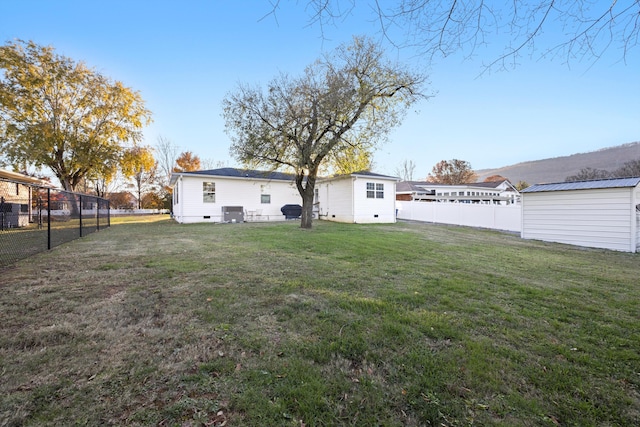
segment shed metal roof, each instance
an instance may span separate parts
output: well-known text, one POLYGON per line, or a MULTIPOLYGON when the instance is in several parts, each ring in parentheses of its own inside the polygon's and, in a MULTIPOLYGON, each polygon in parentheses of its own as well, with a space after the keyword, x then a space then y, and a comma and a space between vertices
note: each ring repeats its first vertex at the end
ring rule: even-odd
POLYGON ((593 189, 622 188, 636 187, 640 182, 640 177, 632 177, 628 178, 617 178, 601 180, 580 181, 572 182, 553 183, 543 184, 535 184, 521 191, 521 193, 547 192, 556 191, 584 190, 593 189))

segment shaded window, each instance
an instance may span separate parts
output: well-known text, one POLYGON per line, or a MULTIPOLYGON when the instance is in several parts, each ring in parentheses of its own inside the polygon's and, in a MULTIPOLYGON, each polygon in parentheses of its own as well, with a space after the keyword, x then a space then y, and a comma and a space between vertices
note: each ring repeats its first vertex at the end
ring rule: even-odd
POLYGON ((203 202, 206 203, 215 203, 215 183, 213 182, 203 182, 203 202))
POLYGON ((262 194, 261 197, 261 203, 264 204, 270 204, 271 202, 271 198, 270 194, 262 194))

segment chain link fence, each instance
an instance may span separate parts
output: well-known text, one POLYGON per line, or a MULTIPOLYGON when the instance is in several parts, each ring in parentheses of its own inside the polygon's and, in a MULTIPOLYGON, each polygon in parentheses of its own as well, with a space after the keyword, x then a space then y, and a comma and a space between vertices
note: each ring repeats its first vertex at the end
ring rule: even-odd
POLYGON ((45 251, 61 244, 110 226, 110 216, 109 201, 99 197, 64 191, 0 178, 0 268, 39 252, 45 251))

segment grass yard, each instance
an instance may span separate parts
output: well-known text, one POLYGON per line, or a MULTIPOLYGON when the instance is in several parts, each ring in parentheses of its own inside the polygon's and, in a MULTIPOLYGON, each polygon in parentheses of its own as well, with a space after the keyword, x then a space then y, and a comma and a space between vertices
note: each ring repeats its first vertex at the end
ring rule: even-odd
POLYGON ((276 224, 182 225, 157 217, 146 220, 112 218, 112 227, 20 262, 0 272, 0 425, 327 426, 465 426, 469 425, 564 426, 640 426, 640 255, 525 241, 514 235, 489 231, 423 224, 357 225, 316 222, 314 230, 301 230, 297 221, 276 224))

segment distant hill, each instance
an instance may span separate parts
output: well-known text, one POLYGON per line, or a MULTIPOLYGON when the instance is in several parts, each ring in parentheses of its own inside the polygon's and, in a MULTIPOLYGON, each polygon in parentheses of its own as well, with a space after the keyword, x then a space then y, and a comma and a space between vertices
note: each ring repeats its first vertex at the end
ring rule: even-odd
POLYGON ((575 175, 582 169, 587 167, 612 171, 618 168, 628 161, 640 159, 640 142, 635 142, 602 149, 596 151, 540 160, 524 162, 495 169, 475 170, 479 177, 477 181, 482 181, 487 177, 493 175, 500 175, 507 178, 514 184, 524 181, 530 184, 560 182, 564 182, 567 176, 575 175))

